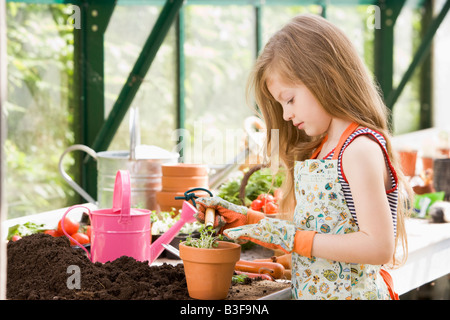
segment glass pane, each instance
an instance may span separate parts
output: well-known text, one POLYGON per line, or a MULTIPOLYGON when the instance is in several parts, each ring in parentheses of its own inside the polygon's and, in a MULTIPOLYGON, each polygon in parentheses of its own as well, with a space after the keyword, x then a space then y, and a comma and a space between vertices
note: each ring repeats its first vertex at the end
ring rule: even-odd
POLYGON ((368 27, 370 15, 373 13, 369 10, 368 12, 368 6, 327 6, 327 19, 340 28, 349 38, 358 51, 359 55, 364 61, 369 70, 373 70, 373 47, 374 31, 368 27))
MULTIPOLYGON (((350 38, 356 47, 360 55, 370 70, 373 70, 373 31, 368 26, 368 19, 370 14, 368 12, 368 6, 334 6, 330 5, 326 7, 326 18, 344 31, 350 38)), ((281 28, 291 19, 297 15, 305 13, 318 14, 322 13, 322 7, 317 5, 311 5, 309 6, 293 6, 289 7, 283 6, 270 6, 264 7, 263 22, 263 37, 265 43, 272 34, 281 28)))
MULTIPOLYGON (((396 21, 394 37, 394 63, 393 86, 396 88, 409 66, 421 40, 420 33, 421 25, 420 21, 421 17, 419 10, 409 6, 405 6, 396 21)), ((400 134, 418 130, 420 129, 420 65, 414 73, 410 80, 405 87, 394 107, 393 114, 393 125, 395 134, 400 134)))
MULTIPOLYGON (((76 194, 66 183, 59 174, 58 165, 60 155, 74 141, 73 126, 72 80, 73 68, 73 25, 69 25, 67 19, 72 13, 66 5, 37 5, 14 3, 7 3, 7 18, 8 98, 6 107, 7 121, 7 137, 5 142, 6 164, 6 197, 8 205, 8 218, 12 218, 63 207, 72 201, 76 194)), ((69 163, 74 160, 68 156, 66 161, 69 163)))
POLYGON ((321 7, 316 5, 304 6, 289 6, 275 5, 273 6, 267 6, 263 7, 263 18, 262 22, 263 36, 263 43, 266 43, 271 36, 280 29, 293 18, 298 15, 304 13, 321 14, 321 7))
POLYGON ((207 163, 211 165, 222 165, 230 162, 243 151, 244 119, 254 113, 246 103, 245 90, 248 73, 254 61, 256 44, 255 35, 255 15, 254 8, 250 6, 193 6, 187 6, 185 18, 186 25, 185 29, 186 89, 186 129, 184 138, 186 143, 183 154, 186 162, 207 163))
MULTIPOLYGON (((158 146, 167 150, 172 150, 176 142, 171 139, 172 134, 176 126, 176 95, 175 30, 174 24, 169 31, 135 97, 131 106, 139 109, 141 144, 158 146)), ((116 6, 105 34, 105 117, 109 114, 143 47, 159 15, 161 6, 116 6)), ((109 150, 129 150, 130 146, 129 123, 129 111, 110 145, 109 150)))

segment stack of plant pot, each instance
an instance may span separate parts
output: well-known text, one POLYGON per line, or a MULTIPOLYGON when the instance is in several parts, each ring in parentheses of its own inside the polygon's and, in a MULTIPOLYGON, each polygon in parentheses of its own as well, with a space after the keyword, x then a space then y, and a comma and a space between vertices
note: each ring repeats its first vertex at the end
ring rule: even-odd
MULTIPOLYGON (((184 200, 180 199, 175 199, 175 197, 182 197, 186 191, 196 188, 203 188, 208 189, 208 168, 206 165, 196 164, 191 164, 177 163, 179 164, 162 165, 161 169, 162 171, 162 189, 157 193, 156 197, 161 211, 168 211, 175 210, 177 213, 181 208, 184 200)), ((207 192, 200 190, 193 191, 197 197, 205 197, 210 196, 207 192)))

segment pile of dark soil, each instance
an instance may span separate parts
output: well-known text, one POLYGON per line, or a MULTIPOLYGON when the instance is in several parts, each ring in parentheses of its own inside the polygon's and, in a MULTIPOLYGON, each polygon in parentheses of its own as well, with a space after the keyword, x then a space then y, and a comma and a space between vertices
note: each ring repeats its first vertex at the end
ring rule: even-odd
POLYGON ((189 299, 185 278, 182 265, 173 266, 166 264, 159 266, 150 266, 146 263, 124 256, 111 262, 103 263, 91 263, 82 250, 74 250, 66 237, 54 237, 40 233, 25 237, 18 241, 8 243, 7 294, 8 299, 46 300, 51 299, 76 299, 90 300, 133 299, 170 299, 174 300, 183 299, 189 299), (71 275, 75 275, 73 267, 69 266, 78 266, 80 278, 80 290, 75 287, 77 283, 71 275))
MULTIPOLYGON (((53 237, 44 233, 33 234, 15 242, 8 242, 7 249, 8 260, 7 273, 7 299, 30 300, 116 300, 186 300, 190 299, 188 292, 182 263, 175 266, 168 264, 157 266, 149 266, 147 262, 140 262, 130 257, 123 256, 111 262, 103 263, 92 263, 86 256, 83 250, 71 248, 69 240, 65 237, 53 237)), ((251 295, 240 287, 233 286, 227 299, 241 299, 242 295, 251 295)), ((270 292, 260 287, 259 291, 260 297, 270 292)), ((244 287, 252 287, 251 284, 244 287)))

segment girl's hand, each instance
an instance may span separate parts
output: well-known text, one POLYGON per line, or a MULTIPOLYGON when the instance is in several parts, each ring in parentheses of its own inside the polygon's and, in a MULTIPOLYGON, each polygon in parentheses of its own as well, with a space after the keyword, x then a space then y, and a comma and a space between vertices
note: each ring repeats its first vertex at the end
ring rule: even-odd
POLYGON ((195 215, 196 219, 201 223, 204 223, 206 207, 215 209, 215 220, 213 228, 222 230, 236 227, 244 225, 248 223, 255 223, 264 217, 264 214, 251 210, 244 206, 236 205, 219 197, 200 197, 195 200, 198 211, 195 215))
POLYGON ((290 222, 285 220, 270 218, 264 218, 256 224, 247 225, 231 229, 224 230, 224 233, 228 238, 236 240, 238 239, 251 241, 272 249, 280 249, 286 253, 294 252, 307 257, 311 257, 313 239, 316 233, 315 231, 308 231, 297 229, 293 222, 290 222))
POLYGON ((256 224, 247 225, 231 229, 224 230, 224 233, 228 238, 236 240, 238 239, 251 241, 262 245, 263 246, 274 249, 280 249, 287 253, 292 252, 293 248, 296 229, 295 225, 291 222, 279 219, 268 218, 264 218, 256 224))

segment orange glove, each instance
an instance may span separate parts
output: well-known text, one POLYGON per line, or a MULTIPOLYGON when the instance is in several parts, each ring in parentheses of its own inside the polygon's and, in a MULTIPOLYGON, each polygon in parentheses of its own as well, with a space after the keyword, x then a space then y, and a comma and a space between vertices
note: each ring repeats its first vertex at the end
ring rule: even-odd
POLYGON ((299 254, 300 255, 310 258, 313 256, 311 254, 312 250, 313 240, 317 232, 316 231, 304 230, 297 230, 297 231, 294 238, 294 242, 293 251, 299 254))
POLYGON ((205 217, 205 212, 207 208, 214 208, 216 214, 213 228, 220 229, 218 233, 222 233, 224 229, 232 228, 248 224, 254 224, 265 217, 264 213, 252 210, 244 206, 236 205, 219 197, 203 197, 195 200, 198 211, 195 215, 196 219, 201 223, 204 223, 205 217))

